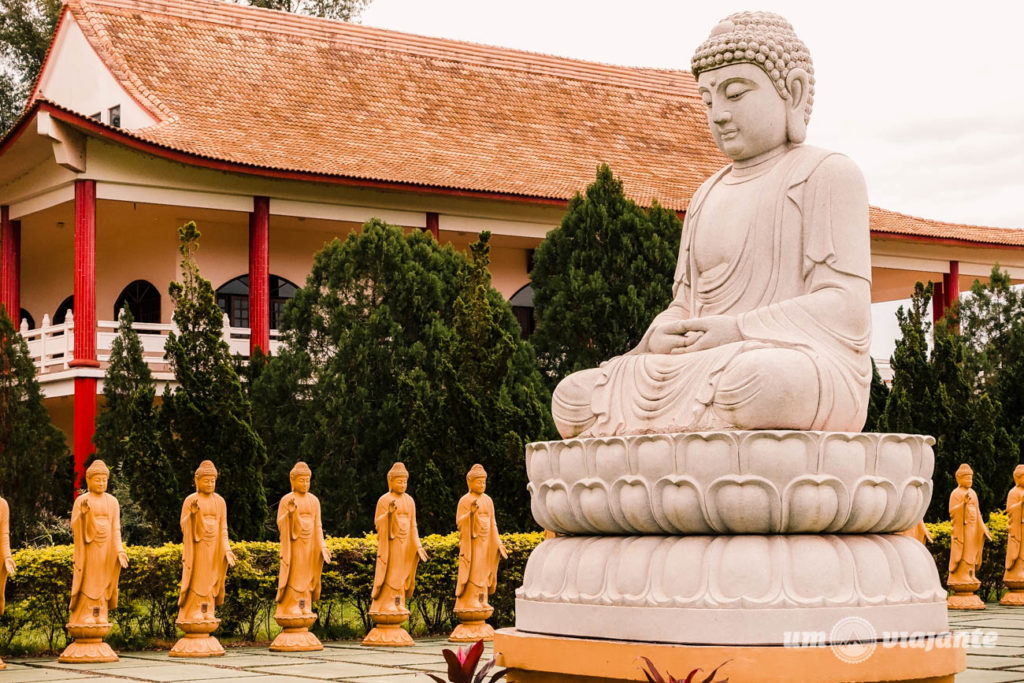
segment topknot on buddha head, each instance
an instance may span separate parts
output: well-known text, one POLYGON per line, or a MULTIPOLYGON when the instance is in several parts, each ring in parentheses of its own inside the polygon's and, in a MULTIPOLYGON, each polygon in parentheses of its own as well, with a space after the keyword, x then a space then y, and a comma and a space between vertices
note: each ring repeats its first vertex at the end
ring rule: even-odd
POLYGON ((766 12, 740 12, 730 15, 715 26, 707 40, 698 47, 692 59, 691 68, 695 79, 703 72, 737 63, 748 63, 756 65, 766 73, 781 97, 785 100, 791 99, 789 80, 790 73, 800 69, 807 74, 807 93, 804 110, 804 125, 809 121, 813 101, 814 85, 813 66, 807 46, 798 38, 789 22, 777 14, 766 12))

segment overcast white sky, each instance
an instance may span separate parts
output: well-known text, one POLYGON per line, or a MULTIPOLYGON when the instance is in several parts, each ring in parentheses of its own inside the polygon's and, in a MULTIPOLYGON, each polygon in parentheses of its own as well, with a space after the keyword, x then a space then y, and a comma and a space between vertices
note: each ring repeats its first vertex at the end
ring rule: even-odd
MULTIPOLYGON (((864 170, 872 204, 914 215, 969 224, 1024 228, 1024 2, 977 0, 970 2, 871 0, 837 3, 824 0, 767 0, 761 3, 705 2, 674 0, 373 0, 361 19, 367 25, 615 64, 688 69, 691 55, 718 20, 737 10, 769 10, 785 15, 809 48, 815 65, 816 95, 807 142, 849 154, 864 170)), ((887 357, 891 346, 891 307, 876 321, 875 355, 887 357)))

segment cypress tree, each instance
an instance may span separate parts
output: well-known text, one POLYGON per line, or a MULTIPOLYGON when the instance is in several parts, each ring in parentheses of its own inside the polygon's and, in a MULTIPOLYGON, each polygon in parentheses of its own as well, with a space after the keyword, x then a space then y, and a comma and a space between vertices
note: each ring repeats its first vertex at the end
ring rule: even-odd
POLYGON ((72 501, 72 462, 63 433, 53 425, 45 407, 41 390, 27 344, 15 328, 4 307, 0 305, 0 490, 10 505, 10 527, 12 542, 15 546, 24 544, 40 531, 39 525, 56 516, 67 515, 72 501))
POLYGON ((537 250, 531 275, 537 326, 531 338, 543 373, 551 387, 570 373, 595 366, 636 346, 655 316, 671 303, 673 279, 682 225, 675 213, 660 207, 656 202, 646 212, 625 196, 622 181, 615 178, 607 165, 600 165, 595 182, 571 200, 560 227, 550 232, 537 250))
POLYGON ((863 431, 868 432, 876 432, 881 431, 881 423, 885 408, 890 392, 889 388, 882 379, 873 358, 871 362, 872 368, 872 377, 870 388, 868 411, 865 426, 863 431))
POLYGON ((227 344, 223 339, 223 314, 217 304, 211 283, 202 277, 194 258, 200 235, 195 223, 191 222, 178 229, 182 280, 170 283, 169 293, 175 308, 173 318, 176 329, 169 334, 165 347, 166 356, 175 376, 177 387, 164 390, 159 422, 161 449, 174 470, 177 505, 193 488, 193 473, 203 459, 213 460, 219 470, 218 491, 227 501, 229 532, 236 539, 262 539, 265 535, 264 522, 267 515, 267 505, 263 482, 263 469, 267 459, 264 444, 253 428, 251 404, 245 395, 227 344))

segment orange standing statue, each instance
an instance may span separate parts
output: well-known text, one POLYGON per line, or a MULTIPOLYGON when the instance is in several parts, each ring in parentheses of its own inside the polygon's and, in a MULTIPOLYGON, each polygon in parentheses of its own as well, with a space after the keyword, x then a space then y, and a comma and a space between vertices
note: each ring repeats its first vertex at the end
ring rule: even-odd
MULTIPOLYGON (((5 588, 8 575, 15 573, 16 567, 12 557, 10 542, 10 516, 8 503, 0 496, 0 616, 5 612, 5 588)), ((6 664, 0 658, 0 670, 6 668, 6 664)))
POLYGON ((456 521, 460 539, 459 564, 456 591, 455 614, 461 622, 448 639, 455 642, 475 642, 479 640, 493 640, 495 630, 485 622, 493 612, 487 597, 496 590, 498 562, 502 558, 507 559, 507 553, 500 539, 496 523, 493 500, 485 493, 487 476, 486 472, 480 464, 475 464, 467 474, 468 493, 461 498, 457 506, 456 521))
POLYGON ((419 539, 414 501, 406 492, 409 474, 403 463, 397 461, 387 474, 389 491, 378 500, 375 512, 375 523, 378 539, 378 547, 370 613, 375 625, 363 641, 364 646, 399 646, 414 645, 414 640, 400 625, 410 616, 405 602, 413 595, 417 565, 420 560, 426 561, 427 557, 419 539))
POLYGON ((110 471, 102 460, 96 460, 86 470, 88 492, 75 499, 71 515, 71 525, 74 539, 73 574, 68 631, 73 640, 59 657, 60 662, 104 662, 117 661, 118 657, 102 639, 112 629, 108 619, 108 609, 117 608, 119 571, 129 565, 121 537, 119 504, 115 498, 106 492, 110 471))
POLYGON ((229 566, 234 566, 236 559, 230 548, 228 536, 226 502, 215 491, 217 471, 212 461, 204 460, 195 473, 196 492, 186 497, 182 507, 180 522, 183 535, 182 559, 183 567, 178 604, 179 610, 177 625, 186 635, 177 642, 170 652, 171 657, 203 657, 224 655, 225 651, 216 638, 210 634, 220 625, 214 610, 224 602, 226 573, 229 566))
POLYGON ((1024 515, 1021 510, 1024 505, 1024 465, 1017 465, 1013 474, 1015 485, 1008 494, 1006 505, 1006 512, 1008 520, 1007 546, 1003 581, 1008 591, 999 602, 1003 605, 1024 606, 1024 541, 1024 515))
POLYGON ((311 470, 305 462, 298 462, 290 472, 292 492, 282 498, 278 507, 277 524, 280 534, 280 571, 276 598, 277 606, 274 618, 283 629, 270 646, 272 651, 311 651, 323 649, 322 643, 308 630, 318 616, 312 611, 313 603, 320 598, 322 566, 332 560, 326 544, 322 527, 320 501, 310 492, 311 470))
POLYGON ((915 526, 910 529, 900 532, 899 535, 907 536, 917 540, 924 545, 933 542, 933 538, 928 530, 923 518, 915 526))
POLYGON ((950 495, 949 508, 952 523, 949 571, 947 586, 954 594, 948 597, 949 609, 985 609, 984 603, 975 593, 980 587, 980 582, 976 577, 976 571, 980 567, 985 539, 993 540, 983 522, 977 496, 971 487, 973 482, 973 470, 965 463, 958 468, 956 475, 958 486, 950 495))

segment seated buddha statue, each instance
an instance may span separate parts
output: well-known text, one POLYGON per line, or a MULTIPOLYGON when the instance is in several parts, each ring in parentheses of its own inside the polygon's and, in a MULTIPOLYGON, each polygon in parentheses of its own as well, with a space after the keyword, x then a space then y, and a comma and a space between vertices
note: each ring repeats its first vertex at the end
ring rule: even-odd
POLYGON ((573 373, 562 380, 553 395, 552 412, 562 438, 631 434, 738 429, 774 429, 860 431, 865 423, 870 381, 870 257, 867 192, 861 172, 846 156, 803 144, 813 102, 814 82, 810 53, 785 19, 771 13, 745 12, 729 16, 716 26, 691 60, 714 142, 732 162, 703 183, 686 211, 670 306, 655 318, 637 347, 594 368, 573 373))

